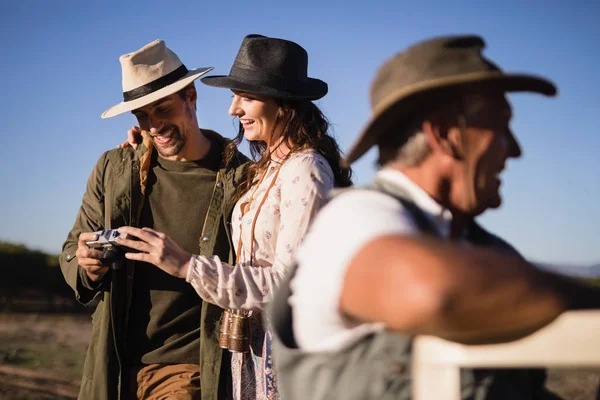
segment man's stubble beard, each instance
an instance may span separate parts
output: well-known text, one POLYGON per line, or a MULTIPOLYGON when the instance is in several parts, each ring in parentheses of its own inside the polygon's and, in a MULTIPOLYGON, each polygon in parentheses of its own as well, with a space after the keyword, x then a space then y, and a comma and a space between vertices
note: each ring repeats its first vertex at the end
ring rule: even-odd
POLYGON ((174 156, 179 154, 185 146, 187 142, 187 136, 181 135, 179 128, 175 127, 173 129, 173 134, 171 143, 167 147, 163 147, 154 143, 155 147, 157 150, 160 156, 165 157, 169 157, 174 156))

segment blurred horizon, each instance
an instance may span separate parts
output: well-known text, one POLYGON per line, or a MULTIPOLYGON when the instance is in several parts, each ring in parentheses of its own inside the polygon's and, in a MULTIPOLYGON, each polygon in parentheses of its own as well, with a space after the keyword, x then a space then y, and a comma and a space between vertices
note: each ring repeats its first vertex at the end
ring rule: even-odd
MULTIPOLYGON (((210 75, 227 74, 243 37, 252 32, 296 41, 309 52, 309 75, 329 83, 329 94, 317 103, 330 120, 342 150, 347 151, 369 117, 369 86, 378 67, 393 54, 420 40, 439 35, 472 33, 482 35, 487 44, 485 54, 505 70, 546 76, 557 84, 560 94, 555 98, 524 94, 509 95, 514 112, 512 127, 525 152, 522 158, 509 162, 502 178, 503 207, 485 213, 479 220, 485 227, 510 242, 529 259, 542 263, 588 266, 600 263, 599 228, 600 177, 596 151, 600 147, 599 80, 596 68, 600 59, 600 2, 575 2, 556 4, 510 0, 500 3, 426 1, 408 4, 374 1, 350 5, 342 1, 287 3, 271 1, 231 2, 225 7, 220 4, 149 1, 85 3, 69 0, 54 2, 28 0, 5 4, 0 19, 4 60, 0 67, 3 92, 0 105, 0 117, 3 122, 0 177, 3 194, 0 198, 0 240, 57 255, 73 223, 91 171, 100 154, 122 142, 135 119, 129 114, 102 121, 99 114, 122 99, 119 57, 161 37, 189 68, 215 66, 210 75)), ((197 83, 199 126, 213 129, 230 138, 236 134, 233 118, 227 115, 231 92, 197 83)), ((373 150, 354 165, 355 184, 367 184, 375 172, 373 150)))

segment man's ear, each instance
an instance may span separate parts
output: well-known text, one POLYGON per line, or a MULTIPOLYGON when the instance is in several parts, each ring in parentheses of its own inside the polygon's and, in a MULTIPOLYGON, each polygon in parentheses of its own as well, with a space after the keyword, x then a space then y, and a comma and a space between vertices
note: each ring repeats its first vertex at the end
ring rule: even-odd
POLYGON ((428 120, 424 120, 422 124, 421 129, 423 133, 425 133, 428 139, 428 143, 433 152, 441 152, 447 155, 453 156, 453 150, 451 146, 448 141, 448 137, 447 132, 440 124, 434 123, 428 120))
POLYGON ((463 136, 467 134, 460 128, 455 126, 448 129, 447 140, 448 146, 452 149, 453 157, 458 160, 463 160, 466 152, 466 138, 467 137, 463 136))
POLYGON ((192 106, 196 109, 197 96, 197 92, 194 84, 190 84, 186 89, 185 93, 186 97, 192 106))

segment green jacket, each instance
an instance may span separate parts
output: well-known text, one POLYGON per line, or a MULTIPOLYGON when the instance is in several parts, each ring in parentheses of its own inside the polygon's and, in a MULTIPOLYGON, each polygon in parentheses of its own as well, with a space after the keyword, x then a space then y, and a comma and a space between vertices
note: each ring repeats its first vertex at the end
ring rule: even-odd
MULTIPOLYGON (((136 151, 131 148, 110 150, 103 154, 98 161, 89 178, 83 200, 74 225, 65 241, 60 259, 60 266, 67 283, 73 288, 77 300, 85 305, 98 304, 92 316, 93 330, 84 365, 79 399, 108 399, 112 400, 121 398, 126 389, 124 379, 127 373, 123 352, 134 270, 134 263, 128 260, 123 269, 109 270, 99 285, 92 285, 75 258, 79 234, 128 225, 137 226, 144 200, 140 184, 140 157, 149 150, 141 144, 136 151)), ((243 154, 238 153, 226 167, 223 161, 220 171, 221 178, 214 191, 210 202, 204 235, 200 240, 200 255, 212 255, 219 226, 225 224, 229 245, 229 264, 234 262, 234 251, 231 239, 229 218, 234 205, 231 199, 235 188, 244 176, 249 161, 243 154)), ((200 321, 201 335, 199 361, 201 373, 202 400, 216 400, 222 356, 222 351, 218 345, 219 323, 222 309, 207 302, 203 302, 200 321)), ((210 139, 224 146, 228 140, 215 133, 204 131, 210 139)))

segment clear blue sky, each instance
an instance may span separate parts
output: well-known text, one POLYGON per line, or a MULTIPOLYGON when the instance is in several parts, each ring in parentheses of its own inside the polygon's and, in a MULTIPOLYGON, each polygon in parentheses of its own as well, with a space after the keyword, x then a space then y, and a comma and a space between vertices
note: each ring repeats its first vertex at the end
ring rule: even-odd
MULTIPOLYGON (((385 59, 414 42, 430 36, 454 33, 477 33, 483 35, 488 44, 487 54, 506 69, 547 75, 559 85, 560 97, 553 99, 524 94, 511 96, 515 116, 513 126, 524 149, 524 157, 508 164, 502 189, 505 202, 501 209, 485 214, 480 221, 488 228, 502 235, 532 260, 585 265, 600 262, 600 179, 597 153, 600 148, 600 75, 600 1, 545 2, 539 1, 328 1, 185 1, 25 1, 3 2, 0 18, 1 89, 0 106, 2 145, 0 149, 0 238, 57 254, 74 220, 91 169, 102 152, 120 143, 135 119, 129 114, 103 121, 99 114, 122 99, 119 55, 130 52, 159 37, 175 50, 189 68, 212 65, 218 74, 228 72, 243 37, 251 32, 293 40, 304 46, 309 54, 309 74, 329 82, 330 93, 318 103, 334 124, 335 134, 346 151, 369 116, 368 88, 376 70, 385 59)), ((212 128, 231 138, 235 131, 232 118, 226 114, 231 95, 228 91, 199 84, 198 116, 202 127, 212 128)), ((374 152, 355 165, 356 182, 367 183, 374 173, 374 152)))

